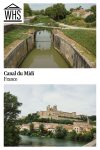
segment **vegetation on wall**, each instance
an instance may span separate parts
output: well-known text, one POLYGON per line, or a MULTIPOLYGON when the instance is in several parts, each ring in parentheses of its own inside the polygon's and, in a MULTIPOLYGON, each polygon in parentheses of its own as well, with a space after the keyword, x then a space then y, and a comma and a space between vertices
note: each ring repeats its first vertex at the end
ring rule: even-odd
POLYGON ((48 118, 39 118, 39 115, 36 113, 32 114, 28 114, 25 118, 21 118, 18 120, 18 124, 24 124, 25 123, 26 124, 32 122, 40 122, 49 123, 53 123, 66 124, 73 124, 73 121, 69 119, 68 121, 68 119, 64 120, 58 120, 54 119, 50 118, 52 119, 48 118))
POLYGON ((87 49, 95 55, 96 55, 96 31, 94 30, 95 31, 87 30, 81 30, 83 29, 78 30, 70 29, 72 30, 68 29, 70 30, 63 30, 64 34, 68 36, 73 39, 73 40, 77 42, 81 45, 87 49))
POLYGON ((16 27, 12 30, 6 33, 5 32, 4 39, 4 47, 5 47, 17 40, 21 40, 25 39, 28 35, 28 30, 32 28, 30 26, 29 28, 27 27, 14 26, 16 27))

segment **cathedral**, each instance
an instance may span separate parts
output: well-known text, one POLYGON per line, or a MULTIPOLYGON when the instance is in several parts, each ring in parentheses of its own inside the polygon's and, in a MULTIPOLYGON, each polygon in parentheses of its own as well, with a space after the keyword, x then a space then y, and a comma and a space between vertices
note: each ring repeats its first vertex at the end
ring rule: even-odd
POLYGON ((80 118, 80 115, 76 115, 76 112, 70 112, 72 113, 66 112, 64 112, 57 109, 57 105, 55 105, 52 107, 49 105, 48 104, 46 111, 42 111, 38 112, 38 114, 40 117, 41 118, 47 118, 51 119, 62 120, 63 119, 64 120, 70 118, 77 118, 75 119, 80 118))

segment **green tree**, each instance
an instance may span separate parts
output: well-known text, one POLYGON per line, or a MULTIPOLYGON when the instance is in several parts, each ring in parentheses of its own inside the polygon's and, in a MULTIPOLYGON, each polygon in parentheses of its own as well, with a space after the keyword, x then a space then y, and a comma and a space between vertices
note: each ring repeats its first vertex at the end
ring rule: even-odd
POLYGON ((84 9, 81 7, 83 6, 80 6, 75 9, 77 10, 84 9))
POLYGON ((20 110, 18 110, 18 107, 22 105, 22 104, 17 101, 17 97, 11 94, 9 93, 11 92, 5 92, 4 95, 4 145, 7 146, 17 146, 19 143, 20 139, 19 134, 19 130, 17 126, 17 118, 20 112, 20 110))
POLYGON ((89 23, 96 22, 96 5, 92 5, 94 6, 91 6, 90 11, 94 13, 90 15, 85 18, 85 21, 89 23))
POLYGON ((85 121, 86 123, 87 119, 87 116, 83 115, 81 115, 81 120, 85 121))
POLYGON ((41 135, 43 135, 45 131, 44 126, 44 124, 40 124, 39 129, 41 135))
POLYGON ((45 12, 43 8, 41 11, 40 9, 40 14, 43 15, 45 15, 45 12))
POLYGON ((84 141, 89 142, 93 140, 93 134, 90 132, 88 132, 84 134, 84 141))
POLYGON ((95 17, 96 15, 96 5, 92 5, 94 6, 91 6, 90 10, 94 13, 95 17))
POLYGON ((75 130, 74 129, 71 133, 70 131, 70 139, 74 141, 78 140, 77 139, 77 134, 75 130))
POLYGON ((21 131, 20 132, 21 135, 25 135, 29 136, 30 135, 30 131, 27 129, 25 129, 21 131))
POLYGON ((92 134, 96 133, 96 128, 92 128, 91 131, 92 134))
POLYGON ((96 18, 94 14, 92 14, 90 15, 85 18, 85 22, 90 23, 94 22, 95 20, 96 22, 96 18))
POLYGON ((89 115, 89 119, 93 121, 96 121, 96 116, 94 115, 90 116, 89 115))
POLYGON ((53 16, 54 16, 52 7, 49 7, 45 9, 45 14, 50 17, 53 18, 53 16))
POLYGON ((30 4, 25 3, 24 6, 24 15, 25 17, 30 16, 32 16, 32 11, 29 5, 30 4))
POLYGON ((48 7, 45 11, 46 16, 47 15, 53 19, 59 21, 60 19, 64 19, 65 18, 68 13, 69 15, 69 13, 66 9, 64 4, 60 3, 56 4, 55 3, 52 7, 48 7))
POLYGON ((61 126, 57 126, 59 127, 56 127, 55 132, 55 137, 58 138, 65 138, 67 136, 67 132, 66 129, 61 126))
POLYGON ((84 134, 80 133, 78 133, 77 136, 77 141, 82 141, 80 142, 84 141, 84 134))
POLYGON ((33 133, 34 129, 34 124, 32 122, 30 125, 30 133, 33 133))

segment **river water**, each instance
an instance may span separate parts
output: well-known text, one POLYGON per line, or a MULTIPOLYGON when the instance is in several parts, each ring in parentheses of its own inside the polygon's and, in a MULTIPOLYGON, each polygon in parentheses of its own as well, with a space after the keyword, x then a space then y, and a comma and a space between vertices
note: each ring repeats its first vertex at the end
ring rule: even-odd
POLYGON ((57 146, 61 147, 59 146, 66 147, 80 147, 86 144, 87 143, 82 142, 84 143, 80 142, 68 141, 65 139, 57 139, 53 138, 41 137, 32 137, 20 135, 21 139, 20 146, 54 146, 59 147, 57 146))
POLYGON ((50 31, 44 30, 40 30, 42 31, 37 31, 35 38, 35 47, 27 56, 20 66, 22 68, 67 68, 70 66, 67 63, 59 53, 53 48, 52 43, 52 35, 50 31))

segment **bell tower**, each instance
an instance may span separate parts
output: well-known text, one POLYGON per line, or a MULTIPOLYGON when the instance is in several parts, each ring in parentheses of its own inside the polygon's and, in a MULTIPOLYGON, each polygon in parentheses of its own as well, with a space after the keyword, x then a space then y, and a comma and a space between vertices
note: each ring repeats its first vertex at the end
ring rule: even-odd
POLYGON ((53 107, 53 111, 57 111, 57 105, 54 105, 53 107))
POLYGON ((47 111, 50 111, 50 105, 47 106, 47 111))

